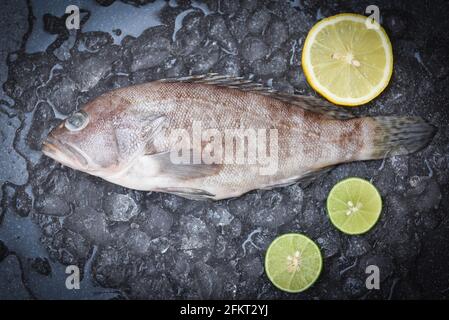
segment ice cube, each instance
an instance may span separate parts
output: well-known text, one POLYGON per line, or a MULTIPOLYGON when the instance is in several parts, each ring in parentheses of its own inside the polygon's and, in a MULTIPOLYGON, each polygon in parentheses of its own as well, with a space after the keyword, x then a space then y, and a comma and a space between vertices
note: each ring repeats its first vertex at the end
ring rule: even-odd
POLYGON ((139 214, 139 207, 133 198, 126 194, 121 194, 113 193, 106 196, 103 200, 103 208, 109 220, 114 221, 119 221, 126 222, 130 220, 134 217, 139 214))
POLYGON ((265 30, 269 23, 271 18, 271 15, 269 11, 265 9, 258 9, 257 11, 252 14, 248 20, 247 25, 248 31, 254 35, 260 35, 265 30))
POLYGON ((75 209, 74 213, 67 217, 64 222, 64 226, 68 229, 80 234, 87 239, 93 242, 98 244, 102 244, 106 243, 111 240, 111 236, 107 228, 106 216, 103 212, 99 212, 94 209, 87 207, 79 207, 75 209))
POLYGON ((172 214, 156 205, 152 205, 147 209, 145 210, 145 214, 138 220, 142 230, 146 232, 152 239, 168 235, 173 224, 174 220, 172 214))
POLYGON ((241 53, 244 59, 245 59, 250 63, 252 63, 257 60, 263 59, 267 55, 269 51, 267 45, 259 38, 250 36, 245 38, 241 45, 241 53))
POLYGON ((197 263, 194 267, 193 272, 194 282, 200 299, 215 299, 220 298, 223 288, 223 282, 221 277, 217 273, 214 268, 207 264, 203 263, 197 263))

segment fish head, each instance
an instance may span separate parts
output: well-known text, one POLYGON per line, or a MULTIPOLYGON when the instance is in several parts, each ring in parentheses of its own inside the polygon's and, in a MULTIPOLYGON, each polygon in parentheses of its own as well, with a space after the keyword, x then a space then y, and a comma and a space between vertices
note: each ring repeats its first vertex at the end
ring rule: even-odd
POLYGON ((110 174, 118 170, 121 164, 117 143, 114 130, 114 122, 113 115, 116 108, 103 99, 97 99, 92 102, 87 104, 83 109, 76 112, 66 119, 51 131, 42 146, 43 153, 64 165, 93 175, 102 176, 110 174))

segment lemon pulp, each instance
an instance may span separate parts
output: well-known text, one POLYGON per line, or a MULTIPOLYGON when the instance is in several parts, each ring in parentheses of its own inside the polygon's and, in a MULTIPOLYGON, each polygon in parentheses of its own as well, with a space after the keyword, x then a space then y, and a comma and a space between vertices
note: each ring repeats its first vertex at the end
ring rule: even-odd
POLYGON ((393 66, 393 55, 390 40, 382 27, 376 22, 364 16, 355 14, 340 14, 321 20, 311 29, 305 41, 302 56, 302 65, 307 80, 314 89, 330 101, 336 104, 348 106, 357 106, 368 102, 380 94, 388 84, 392 74, 393 66))

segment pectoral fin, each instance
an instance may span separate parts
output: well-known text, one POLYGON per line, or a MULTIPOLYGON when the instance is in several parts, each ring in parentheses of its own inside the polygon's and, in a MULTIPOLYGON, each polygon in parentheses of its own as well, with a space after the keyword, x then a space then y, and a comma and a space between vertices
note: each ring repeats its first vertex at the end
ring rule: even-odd
POLYGON ((135 120, 134 125, 135 126, 120 122, 115 129, 115 134, 118 152, 122 158, 133 158, 143 153, 151 153, 154 139, 158 136, 166 125, 167 119, 164 115, 149 115, 139 114, 134 116, 135 120), (138 128, 134 127, 138 125, 138 128))

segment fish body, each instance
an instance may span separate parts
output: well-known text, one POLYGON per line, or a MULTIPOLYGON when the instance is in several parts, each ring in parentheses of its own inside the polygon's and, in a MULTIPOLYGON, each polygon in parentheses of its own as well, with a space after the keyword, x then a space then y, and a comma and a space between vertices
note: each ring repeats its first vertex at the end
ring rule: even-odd
POLYGON ((433 136, 435 129, 420 118, 400 117, 355 118, 316 98, 278 93, 240 79, 217 76, 201 76, 184 79, 153 82, 110 91, 89 102, 82 110, 66 120, 51 132, 43 146, 43 153, 68 166, 98 176, 113 183, 137 190, 168 192, 195 199, 222 199, 236 197, 255 189, 267 189, 294 183, 302 178, 339 163, 381 158, 386 155, 403 154, 416 151, 425 146, 433 136))

